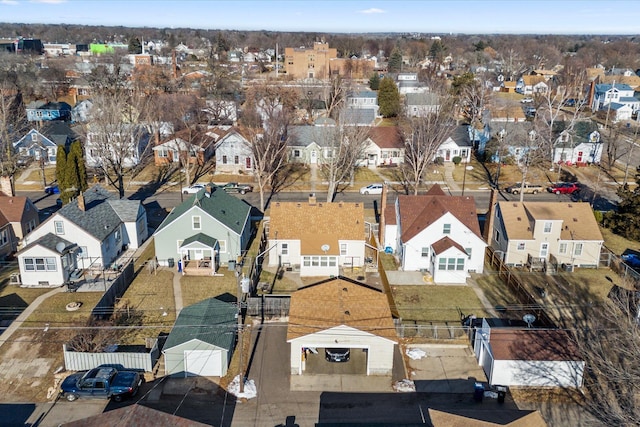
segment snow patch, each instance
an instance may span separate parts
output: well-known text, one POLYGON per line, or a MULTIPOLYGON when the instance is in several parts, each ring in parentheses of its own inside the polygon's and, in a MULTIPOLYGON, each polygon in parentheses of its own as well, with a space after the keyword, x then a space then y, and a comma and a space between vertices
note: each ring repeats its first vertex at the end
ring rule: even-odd
POLYGON ((407 356, 413 360, 418 360, 423 358, 426 356, 426 352, 420 349, 412 348, 410 348, 406 350, 406 352, 407 356))
POLYGON ((241 376, 237 375, 228 386, 227 391, 239 398, 247 398, 245 399, 255 398, 257 395, 257 389, 254 380, 246 380, 244 384, 244 389, 243 393, 240 393, 240 377, 241 376))
POLYGON ((403 380, 395 382, 393 385, 394 390, 398 392, 414 392, 416 391, 415 384, 412 380, 407 379, 403 379, 403 380))

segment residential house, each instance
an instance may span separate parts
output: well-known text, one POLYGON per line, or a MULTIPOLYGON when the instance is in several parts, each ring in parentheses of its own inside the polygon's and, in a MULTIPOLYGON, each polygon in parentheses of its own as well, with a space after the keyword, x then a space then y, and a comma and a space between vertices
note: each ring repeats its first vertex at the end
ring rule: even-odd
POLYGON ((473 146, 469 137, 469 133, 466 125, 462 126, 457 126, 450 135, 438 148, 434 156, 434 160, 437 158, 442 158, 444 162, 452 162, 455 157, 461 157, 461 163, 470 163, 473 146))
POLYGON ((155 165, 160 166, 174 163, 203 165, 213 157, 214 153, 214 137, 201 130, 183 129, 174 134, 170 139, 160 144, 153 147, 155 165))
POLYGON ((45 164, 56 164, 57 152, 59 145, 68 150, 70 144, 79 137, 65 122, 48 122, 39 129, 32 129, 24 136, 14 144, 14 148, 23 161, 44 161, 45 164))
POLYGON ((330 78, 330 68, 329 64, 330 60, 337 57, 337 48, 330 48, 328 43, 320 42, 315 42, 311 48, 301 47, 297 48, 291 47, 285 47, 284 59, 285 73, 294 80, 309 79, 317 79, 321 80, 330 78))
POLYGON ((343 277, 339 276, 304 287, 293 293, 291 297, 287 333, 287 342, 291 345, 290 358, 290 367, 293 382, 296 376, 313 374, 306 371, 306 359, 313 357, 325 358, 325 349, 340 348, 350 349, 351 357, 349 363, 354 365, 353 369, 362 375, 390 376, 393 370, 394 356, 398 340, 387 297, 383 291, 343 277), (306 349, 316 349, 316 353, 311 352, 306 349))
POLYGON ((517 81, 503 81, 500 88, 500 92, 509 93, 516 93, 516 91, 517 81))
POLYGON ((379 107, 377 101, 377 93, 374 91, 354 91, 347 94, 345 102, 346 108, 347 110, 352 109, 357 109, 372 110, 376 118, 379 114, 378 113, 379 107))
POLYGON ((376 118, 376 110, 373 108, 348 108, 342 110, 340 114, 340 121, 341 125, 348 126, 370 126, 374 125, 376 118))
POLYGON ((169 335, 163 347, 165 375, 182 377, 193 376, 211 376, 222 377, 226 375, 236 340, 238 309, 236 305, 214 298, 209 298, 186 307, 181 310, 169 335))
POLYGON ((439 98, 435 93, 429 92, 423 92, 421 93, 407 93, 404 98, 405 108, 408 115, 412 117, 424 117, 431 113, 437 112, 439 108, 439 98))
POLYGON ((54 121, 58 120, 67 121, 71 119, 71 106, 65 102, 56 102, 34 101, 26 105, 27 121, 54 121))
POLYGON ((555 133, 558 135, 554 144, 553 162, 571 165, 582 165, 590 163, 600 164, 604 143, 601 139, 601 135, 599 131, 596 123, 590 120, 574 122, 572 129, 566 129, 567 122, 557 122, 555 133))
POLYGON ((93 103, 90 99, 86 99, 77 103, 73 108, 71 114, 71 123, 82 123, 87 122, 90 116, 90 112, 93 107, 93 103))
POLYGON ((547 80, 544 76, 538 75, 524 75, 517 80, 516 88, 516 92, 520 93, 524 95, 542 94, 546 94, 550 88, 546 82, 547 80))
POLYGON ((0 230, 0 252, 3 252, 4 246, 8 244, 10 247, 10 252, 15 252, 18 248, 21 241, 40 224, 38 208, 35 205, 28 197, 20 196, 7 196, 0 192, 0 221, 4 219, 9 223, 12 229, 4 231, 0 230))
POLYGON ((492 136, 498 143, 498 149, 491 155, 491 162, 503 162, 508 158, 512 159, 515 163, 520 164, 528 160, 528 154, 537 149, 539 145, 536 141, 537 133, 534 128, 533 123, 529 122, 490 122, 489 129, 492 136))
POLYGON ((234 264, 247 248, 252 232, 252 224, 250 215, 251 207, 246 202, 226 193, 222 188, 210 183, 206 188, 191 196, 172 210, 154 233, 155 254, 161 266, 174 266, 175 261, 179 262, 178 268, 185 274, 214 275, 220 265, 234 264))
POLYGON ((429 88, 426 86, 420 84, 417 73, 398 73, 395 78, 399 93, 402 95, 421 93, 427 92, 429 88))
POLYGON ((82 193, 75 199, 60 209, 24 238, 24 247, 17 253, 22 284, 29 286, 59 286, 65 283, 76 269, 93 268, 109 268, 117 257, 127 248, 137 249, 148 237, 146 212, 140 201, 119 199, 98 185, 96 185, 82 193))
POLYGON ((621 111, 619 116, 618 110, 623 106, 629 106, 633 115, 640 109, 640 99, 634 96, 634 90, 630 85, 618 83, 606 84, 592 84, 593 88, 593 99, 591 105, 592 111, 611 111, 615 113, 609 119, 614 121, 621 120, 628 120, 628 108, 621 111))
POLYGON ((87 166, 92 167, 100 167, 108 158, 116 164, 121 164, 126 168, 130 168, 138 165, 142 161, 147 149, 151 136, 148 130, 147 126, 127 123, 123 122, 109 126, 102 125, 90 127, 85 144, 85 161, 87 166))
POLYGON ((241 173, 252 173, 254 166, 254 159, 249 139, 245 135, 246 132, 240 128, 229 126, 217 126, 209 129, 208 134, 214 138, 215 142, 214 148, 217 173, 230 173, 234 174, 241 173))
POLYGON ((268 266, 277 266, 287 265, 300 272, 300 276, 337 276, 343 268, 362 268, 365 262, 365 232, 364 207, 362 203, 335 203, 317 202, 314 196, 310 196, 308 202, 276 202, 271 205, 268 226, 268 266))
POLYGON ((315 165, 322 164, 332 157, 339 138, 339 131, 334 120, 329 118, 320 118, 315 121, 314 125, 291 126, 288 131, 289 135, 287 142, 289 149, 289 162, 302 163, 308 165, 315 165))
POLYGON ((483 122, 487 123, 487 120, 494 122, 505 122, 509 123, 525 121, 526 119, 525 113, 519 104, 490 104, 483 114, 483 122))
POLYGON ((404 162, 405 153, 404 142, 404 138, 402 132, 398 126, 387 126, 385 127, 372 127, 369 133, 368 144, 364 151, 364 160, 362 164, 370 167, 385 166, 396 166, 404 162))
POLYGON ((566 265, 578 267, 598 267, 603 238, 589 203, 557 202, 498 202, 494 211, 489 214, 494 215, 493 228, 490 232, 490 246, 501 255, 504 263, 511 266, 523 266, 534 261, 544 264, 549 263, 553 265, 566 265))
POLYGON ((0 210, 0 260, 4 260, 10 257, 14 252, 17 246, 17 242, 12 225, 0 210))
POLYGON ((385 212, 385 218, 389 218, 389 224, 383 224, 385 247, 391 247, 399 258, 403 271, 422 271, 430 273, 436 283, 465 283, 470 272, 483 273, 484 253, 487 245, 482 238, 473 197, 465 196, 447 196, 436 183, 425 195, 410 196, 399 195, 393 208, 388 207, 385 212))
POLYGON ((531 75, 536 76, 541 76, 546 80, 544 81, 548 81, 556 77, 558 73, 556 71, 548 69, 537 69, 533 70, 531 75))
POLYGON ((578 389, 582 386, 585 364, 566 330, 529 328, 525 325, 514 327, 493 326, 487 319, 483 319, 481 328, 476 331, 474 346, 475 355, 487 376, 489 385, 529 387, 565 387, 578 389))

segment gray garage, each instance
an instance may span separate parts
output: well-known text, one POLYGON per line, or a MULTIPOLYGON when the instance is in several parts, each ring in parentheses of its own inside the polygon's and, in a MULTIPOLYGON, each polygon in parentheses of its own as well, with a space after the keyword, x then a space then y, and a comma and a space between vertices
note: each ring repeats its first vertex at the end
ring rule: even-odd
POLYGON ((237 310, 235 306, 215 298, 211 298, 184 308, 179 315, 170 334, 167 338, 163 351, 165 359, 165 374, 175 376, 225 376, 235 343, 237 320, 236 316, 237 310))

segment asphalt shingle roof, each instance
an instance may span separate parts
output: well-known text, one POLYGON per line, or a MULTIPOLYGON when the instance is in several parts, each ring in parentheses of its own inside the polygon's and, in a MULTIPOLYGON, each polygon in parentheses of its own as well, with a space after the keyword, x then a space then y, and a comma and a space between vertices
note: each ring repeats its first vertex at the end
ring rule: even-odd
POLYGON ((52 233, 48 233, 25 247, 21 251, 21 252, 34 246, 38 245, 53 251, 58 252, 57 245, 62 242, 65 246, 63 251, 72 246, 77 245, 52 233))
POLYGON ((237 307, 215 298, 210 298, 182 309, 165 343, 164 348, 166 350, 194 339, 202 341, 231 351, 233 347, 237 323, 237 307))

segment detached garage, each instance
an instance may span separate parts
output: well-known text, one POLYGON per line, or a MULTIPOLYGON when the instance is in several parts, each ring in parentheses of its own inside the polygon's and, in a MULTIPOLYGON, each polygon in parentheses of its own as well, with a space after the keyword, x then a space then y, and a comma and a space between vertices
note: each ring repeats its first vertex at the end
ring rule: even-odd
POLYGON ((291 358, 290 363, 292 375, 303 375, 305 371, 306 349, 335 351, 340 352, 349 349, 352 356, 365 354, 358 358, 362 364, 362 372, 368 375, 390 375, 393 369, 394 349, 398 339, 387 298, 384 292, 362 283, 338 276, 300 289, 292 295, 290 304, 289 323, 287 334, 287 342, 291 344, 291 358))
POLYGON ((236 338, 237 310, 235 306, 215 298, 211 298, 185 308, 180 313, 171 332, 167 338, 163 351, 165 359, 165 374, 175 376, 222 376, 226 374, 236 338))

